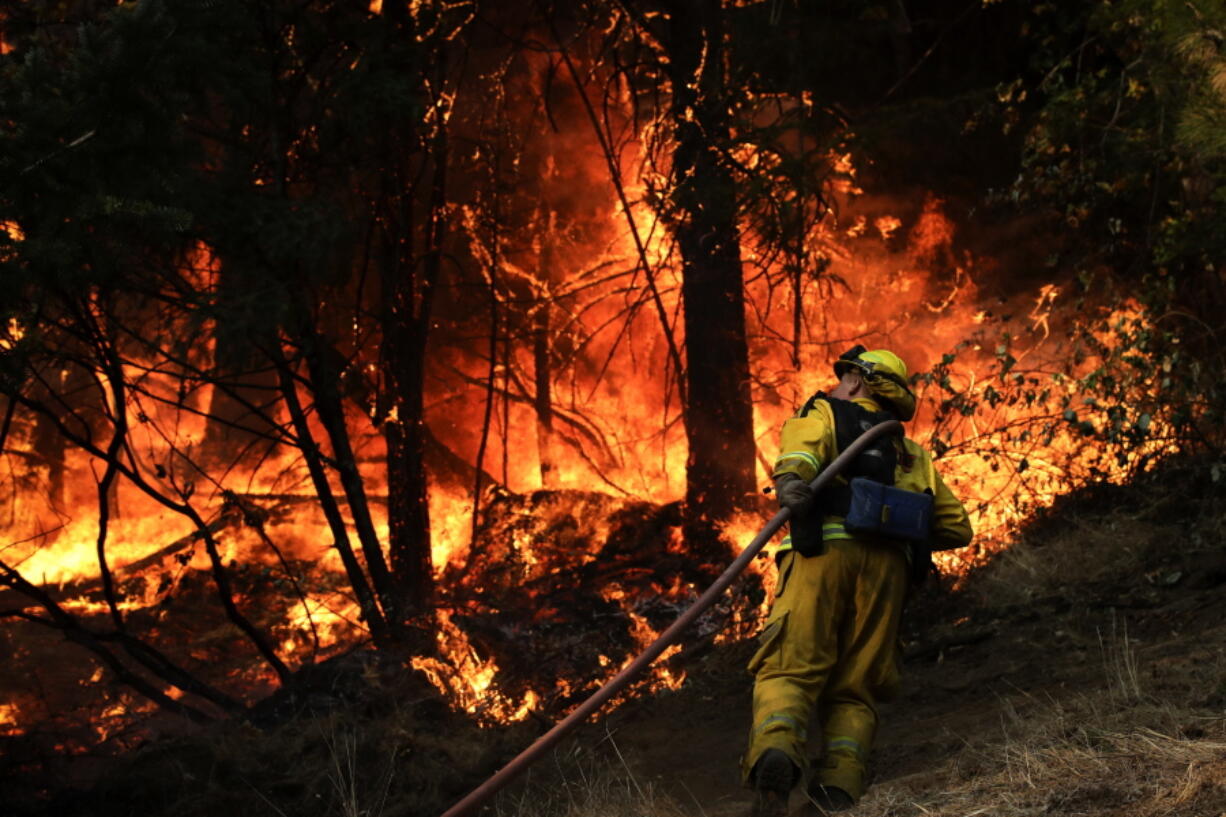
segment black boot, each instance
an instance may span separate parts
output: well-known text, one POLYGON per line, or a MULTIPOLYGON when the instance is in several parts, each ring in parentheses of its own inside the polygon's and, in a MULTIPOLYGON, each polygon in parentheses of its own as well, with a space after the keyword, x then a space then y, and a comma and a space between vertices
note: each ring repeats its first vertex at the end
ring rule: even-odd
POLYGON ((846 811, 855 805, 854 799, 845 791, 837 787, 820 785, 814 781, 808 787, 808 796, 811 804, 816 805, 822 814, 846 811))
POLYGON ((799 775, 799 771, 788 755, 780 750, 771 748, 766 750, 756 762, 751 773, 751 780, 755 793, 754 805, 750 817, 786 817, 789 794, 799 775))

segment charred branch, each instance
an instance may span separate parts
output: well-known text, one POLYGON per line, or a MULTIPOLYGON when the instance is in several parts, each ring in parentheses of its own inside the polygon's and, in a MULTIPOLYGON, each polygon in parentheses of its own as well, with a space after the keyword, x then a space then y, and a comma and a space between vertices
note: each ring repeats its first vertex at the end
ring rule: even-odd
POLYGON ((300 449, 322 510, 333 537, 333 547, 337 550, 364 618, 376 643, 384 642, 388 635, 387 624, 382 611, 352 547, 346 525, 328 479, 322 457, 299 399, 292 369, 279 348, 271 351, 277 364, 284 400, 300 442, 300 449))
POLYGON ((106 552, 106 548, 111 510, 111 488, 119 472, 116 466, 120 452, 125 447, 128 430, 127 409, 122 368, 113 352, 107 356, 108 376, 115 413, 114 430, 105 454, 105 471, 98 484, 98 524, 99 528, 96 545, 96 551, 103 591, 116 631, 122 633, 125 628, 115 591, 115 587, 106 552))
MULTIPOLYGON (((215 392, 223 392, 225 402, 237 411, 238 416, 233 418, 197 408, 185 402, 181 397, 173 402, 174 410, 202 418, 209 424, 241 438, 276 444, 297 444, 286 428, 276 422, 272 412, 280 396, 275 362, 243 372, 244 377, 233 379, 228 372, 208 371, 193 363, 190 359, 128 327, 124 321, 114 320, 113 325, 126 339, 163 364, 151 365, 129 358, 124 361, 124 367, 147 374, 162 374, 188 383, 209 384, 215 392), (267 375, 272 375, 273 382, 267 382, 267 375)), ((161 403, 169 402, 166 397, 135 384, 129 384, 129 389, 161 403)))
MULTIPOLYGON (((617 462, 612 447, 593 423, 580 415, 577 410, 571 411, 554 404, 552 417, 574 431, 579 440, 563 435, 564 439, 571 441, 576 451, 585 454, 588 447, 594 448, 607 459, 606 466, 617 462)), ((534 406, 534 396, 529 393, 517 375, 512 375, 511 382, 517 388, 514 392, 495 386, 496 395, 530 406, 534 406)), ((472 385, 486 386, 488 381, 472 377, 459 371, 453 373, 463 381, 472 385)), ((498 482, 491 477, 490 482, 498 482)))
POLYGON ((496 378, 498 373, 498 336, 501 314, 497 285, 498 239, 496 234, 493 238, 492 261, 488 272, 489 298, 489 339, 488 372, 485 384, 485 397, 480 436, 476 460, 475 477, 473 489, 473 506, 471 524, 470 549, 477 547, 477 537, 480 515, 480 507, 482 492, 482 476, 485 456, 488 443, 493 409, 497 392, 496 378))
POLYGON ((596 135, 609 172, 610 181, 614 188, 633 240, 640 267, 644 274, 668 349, 670 359, 676 373, 682 406, 688 404, 682 359, 670 322, 656 283, 654 270, 648 258, 645 244, 633 216, 633 208, 626 194, 617 157, 608 141, 605 130, 588 96, 585 83, 574 63, 552 16, 547 16, 553 37, 596 135))
POLYGON ((315 400, 316 410, 333 450, 332 461, 349 502, 350 513, 374 591, 378 594, 390 633, 395 636, 401 621, 396 605, 397 595, 370 512, 365 493, 365 488, 353 451, 338 385, 338 373, 332 364, 331 349, 312 324, 304 321, 302 325, 304 355, 315 400))
POLYGON ((12 424, 17 403, 16 399, 10 397, 6 402, 5 410, 3 419, 0 423, 0 453, 6 453, 5 444, 12 428, 12 424))
POLYGON ((533 340, 534 381, 535 386, 533 403, 537 419, 537 436, 539 467, 542 485, 547 489, 556 488, 556 477, 553 447, 553 409, 551 389, 552 379, 552 357, 549 345, 549 314, 550 306, 548 300, 543 300, 537 308, 533 340))

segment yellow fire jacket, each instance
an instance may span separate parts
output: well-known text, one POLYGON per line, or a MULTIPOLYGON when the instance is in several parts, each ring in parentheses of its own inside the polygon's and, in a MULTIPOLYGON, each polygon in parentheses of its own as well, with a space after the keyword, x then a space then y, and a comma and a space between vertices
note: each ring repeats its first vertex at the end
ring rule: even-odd
MULTIPOLYGON (((914 441, 904 438, 903 445, 905 449, 895 470, 895 486, 904 490, 920 492, 931 489, 934 499, 932 549, 937 550, 957 548, 971 543, 973 531, 965 508, 944 483, 934 466, 931 455, 914 441)), ((789 418, 781 429, 780 450, 772 475, 775 479, 784 474, 793 473, 810 483, 837 455, 834 415, 828 402, 820 399, 806 415, 789 418)), ((843 517, 830 515, 822 519, 822 537, 825 542, 854 538, 843 527, 843 517)), ((882 407, 870 398, 858 398, 853 402, 871 411, 881 411, 882 407)), ((792 548, 790 534, 780 547, 780 553, 792 548)))

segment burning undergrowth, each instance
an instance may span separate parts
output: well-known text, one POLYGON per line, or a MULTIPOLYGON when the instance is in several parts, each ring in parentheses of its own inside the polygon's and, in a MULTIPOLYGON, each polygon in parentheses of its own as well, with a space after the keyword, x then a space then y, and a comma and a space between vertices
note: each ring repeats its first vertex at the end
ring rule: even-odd
MULTIPOLYGON (((110 457, 77 428, 119 434, 88 405, 60 420, 78 446, 44 443, 59 428, 36 412, 17 412, 8 444, 27 455, 6 460, 15 501, 7 507, 4 607, 23 619, 4 628, 13 656, 30 670, 7 677, 0 723, 27 748, 23 758, 122 752, 157 731, 175 731, 161 710, 232 716, 291 680, 295 672, 376 640, 385 599, 363 600, 393 549, 391 509, 407 489, 390 477, 391 456, 357 389, 326 412, 327 391, 311 391, 305 359, 290 370, 267 418, 280 434, 255 463, 242 457, 216 469, 208 429, 222 386, 135 354, 125 410, 134 421, 123 457, 110 457), (109 468, 123 475, 107 487, 98 475, 109 468)), ((495 376, 440 383, 426 417, 430 537, 432 607, 428 620, 434 647, 404 659, 460 710, 487 724, 554 716, 614 673, 697 595, 765 519, 764 508, 696 535, 680 501, 687 444, 668 417, 668 387, 653 371, 665 359, 661 336, 640 314, 625 318, 624 335, 588 349, 607 356, 608 374, 585 359, 552 416, 553 434, 531 401, 517 400, 495 376), (475 400, 491 408, 483 444, 471 419, 451 409, 475 400)), ((953 271, 956 225, 931 198, 909 224, 884 219, 882 203, 851 199, 843 226, 832 220, 813 229, 838 283, 826 291, 808 278, 792 300, 765 276, 746 281, 750 310, 760 310, 761 334, 752 337, 757 478, 765 484, 776 429, 825 379, 834 337, 894 344, 912 361, 921 410, 908 434, 933 450, 956 493, 966 500, 981 538, 973 552, 946 557, 945 569, 960 574, 1006 544, 1017 525, 1070 489, 1096 481, 1125 481, 1152 468, 1198 429, 1203 370, 1138 302, 1043 285, 1033 292, 995 293, 984 260, 964 255, 953 271), (793 361, 767 326, 795 306, 808 335, 793 361), (873 325, 874 292, 892 292, 893 326, 873 325)), ((674 657, 753 630, 771 574, 764 569, 706 617, 687 643, 674 648, 647 684, 667 689, 684 679, 674 657)), ((354 348, 342 382, 355 381, 366 362, 354 348)), ((449 365, 462 355, 451 349, 439 357, 449 365)))
MULTIPOLYGON (((473 735, 473 745, 498 754, 477 727, 524 720, 529 730, 552 721, 630 659, 676 617, 726 565, 734 546, 714 527, 685 537, 679 503, 661 505, 589 492, 544 490, 525 495, 493 490, 468 559, 448 565, 433 622, 439 648, 433 655, 370 650, 361 622, 338 615, 353 608, 334 569, 303 558, 287 558, 276 566, 231 563, 229 572, 235 599, 255 625, 277 636, 292 672, 278 679, 215 602, 216 590, 209 570, 199 562, 200 537, 188 535, 117 571, 113 595, 124 600, 125 625, 146 634, 147 645, 178 666, 191 667, 190 700, 206 712, 232 715, 240 733, 247 722, 267 732, 256 743, 290 740, 303 753, 337 750, 295 729, 339 729, 329 740, 396 744, 376 766, 390 770, 402 753, 430 752, 441 732, 473 735), (374 722, 385 717, 412 719, 402 735, 374 722), (364 725, 315 723, 317 719, 370 718, 364 725)), ((6 675, 3 685, 13 721, 4 738, 6 765, 0 777, 20 780, 32 803, 55 788, 89 781, 108 755, 120 754, 154 740, 159 748, 137 764, 171 764, 212 779, 240 773, 221 747, 214 758, 189 740, 189 759, 179 758, 174 737, 193 730, 132 692, 132 681, 152 681, 145 673, 107 675, 115 669, 97 661, 81 664, 79 641, 104 630, 111 616, 100 581, 83 581, 44 588, 48 602, 72 611, 76 621, 60 641, 46 638, 44 624, 12 623, 1 634, 12 656, 36 668, 27 676, 6 675), (222 765, 207 773, 198 768, 215 762, 222 765)), ((762 576, 753 571, 640 683, 640 688, 669 689, 684 682, 683 661, 720 640, 744 636, 753 625, 765 595, 762 576)), ((212 526, 215 535, 235 548, 258 535, 282 538, 286 497, 235 501, 212 526)), ((474 748, 459 751, 449 743, 437 762, 448 770, 432 790, 452 795, 493 762, 474 748)), ((114 796, 156 801, 163 795, 143 790, 114 796)), ((165 786, 190 787, 185 771, 165 786)))
MULTIPOLYGON (((499 697, 520 703, 550 713, 578 702, 592 687, 622 665, 669 625, 724 568, 736 549, 714 526, 686 538, 679 502, 662 505, 580 491, 539 491, 524 496, 503 493, 486 507, 485 523, 466 561, 448 566, 441 585, 450 588, 442 608, 449 624, 465 636, 475 662, 497 667, 496 697, 484 689, 464 702, 471 710, 496 709, 499 697)), ((744 635, 764 597, 761 575, 753 573, 699 620, 687 643, 673 648, 669 655, 724 637, 744 635)), ((420 662, 442 685, 455 688, 454 669, 427 660, 420 662)), ((685 676, 668 668, 667 658, 652 682, 666 687, 678 685, 685 676)), ((445 642, 448 627, 438 637, 445 642)))

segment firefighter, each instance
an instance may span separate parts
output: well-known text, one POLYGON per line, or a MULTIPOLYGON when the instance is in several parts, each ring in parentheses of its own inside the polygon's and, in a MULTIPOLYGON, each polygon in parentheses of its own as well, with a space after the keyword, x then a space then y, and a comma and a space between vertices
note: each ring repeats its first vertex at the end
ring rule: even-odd
POLYGON ((826 811, 847 810, 861 798, 866 786, 866 762, 878 724, 877 703, 895 696, 899 683, 897 640, 900 616, 912 577, 928 572, 931 551, 968 545, 973 533, 965 509, 936 472, 930 454, 910 439, 887 436, 858 457, 834 486, 815 496, 808 483, 865 429, 887 419, 909 420, 914 416, 916 399, 908 386, 906 365, 893 352, 855 347, 834 363, 838 386, 828 395, 819 392, 782 426, 780 452, 772 475, 780 505, 792 509, 791 530, 776 555, 778 574, 774 602, 748 670, 754 675, 753 716, 748 748, 742 760, 742 779, 755 790, 754 817, 785 814, 788 796, 808 765, 805 750, 810 720, 815 708, 822 728, 822 756, 806 788, 810 800, 826 811), (895 519, 914 518, 913 528, 889 527, 891 508, 872 504, 887 495, 895 519))

